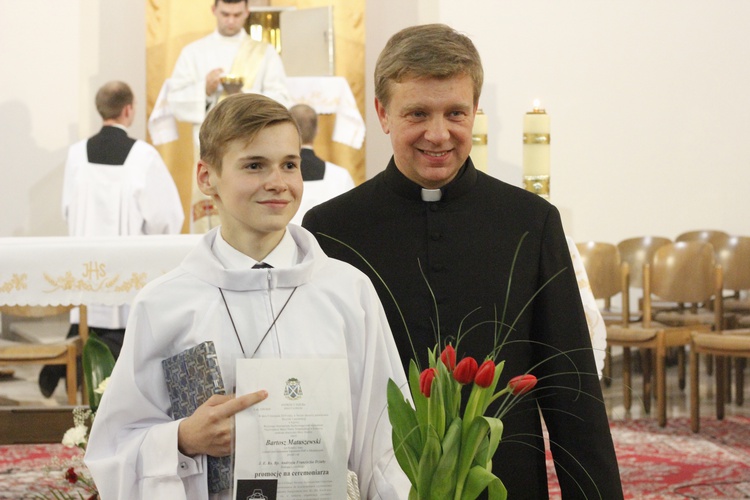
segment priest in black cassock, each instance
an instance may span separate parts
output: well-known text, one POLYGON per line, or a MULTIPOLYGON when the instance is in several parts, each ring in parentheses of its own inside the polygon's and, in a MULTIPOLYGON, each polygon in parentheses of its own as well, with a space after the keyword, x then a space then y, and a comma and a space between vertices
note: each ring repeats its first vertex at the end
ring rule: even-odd
POLYGON ((469 157, 472 141, 472 128, 483 81, 483 70, 477 50, 467 37, 442 24, 409 27, 394 35, 381 53, 375 69, 376 109, 383 131, 391 137, 393 156, 384 171, 351 191, 309 210, 302 225, 314 233, 328 255, 352 263, 369 275, 379 291, 405 367, 416 356, 422 368, 427 367, 427 349, 435 347, 438 329, 443 340, 465 332, 457 347, 458 359, 471 355, 481 362, 499 344, 503 344, 494 360, 506 362, 498 388, 504 386, 511 377, 529 372, 539 378, 538 388, 503 417, 504 433, 493 462, 493 472, 504 482, 510 498, 548 498, 542 421, 547 427, 563 498, 618 499, 623 497, 617 462, 578 288, 558 210, 542 198, 477 171, 469 157), (497 320, 504 322, 501 338, 496 338, 497 320))

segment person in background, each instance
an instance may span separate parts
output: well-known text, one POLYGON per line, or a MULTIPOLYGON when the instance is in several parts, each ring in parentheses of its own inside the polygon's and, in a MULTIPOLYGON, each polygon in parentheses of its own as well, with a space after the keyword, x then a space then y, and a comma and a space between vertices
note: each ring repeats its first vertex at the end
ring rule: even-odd
MULTIPOLYGON (((219 102, 227 93, 246 92, 263 94, 287 106, 292 105, 286 84, 286 76, 281 58, 272 45, 251 39, 244 28, 249 13, 247 0, 215 0, 211 10, 216 20, 216 28, 214 32, 185 46, 180 53, 171 76, 165 83, 165 94, 168 108, 176 120, 193 123, 193 139, 196 152, 198 147, 198 132, 207 112, 219 102), (243 77, 243 87, 230 88, 222 86, 221 77, 229 74, 243 77)), ((217 223, 216 210, 194 184, 191 206, 191 233, 202 233, 217 223)))
POLYGON ((443 24, 408 27, 392 36, 379 56, 375 70, 375 108, 383 132, 390 135, 393 154, 384 171, 355 188, 306 212, 302 225, 315 234, 327 255, 355 265, 371 277, 383 302, 404 366, 414 357, 422 368, 427 366, 427 352, 437 344, 438 335, 455 343, 459 334, 466 333, 456 347, 458 360, 467 355, 481 360, 489 356, 506 361, 498 386, 503 387, 511 377, 531 372, 539 379, 538 387, 503 416, 504 431, 491 470, 506 484, 509 498, 548 498, 544 427, 547 431, 563 498, 601 498, 616 500, 623 497, 618 467, 577 282, 558 210, 543 198, 478 171, 471 161, 472 129, 484 78, 479 53, 468 37, 443 24), (497 323, 501 321, 502 335, 496 340, 497 323))
MULTIPOLYGON (((125 82, 112 81, 103 85, 96 94, 95 105, 103 121, 102 129, 95 135, 72 145, 69 149, 64 172, 62 199, 62 210, 70 236, 122 236, 179 233, 183 224, 184 214, 176 186, 169 171, 154 147, 143 141, 128 137, 127 130, 135 118, 135 105, 133 91, 125 82)), ((91 304, 88 308, 88 324, 108 346, 116 359, 120 352, 129 310, 128 306, 108 306, 91 304)), ((65 367, 60 365, 47 365, 40 371, 39 384, 44 397, 51 397, 61 378, 65 378, 65 367)), ((72 311, 68 337, 77 336, 79 317, 77 311, 72 311)))
POLYGON ((304 214, 312 207, 345 192, 354 187, 354 182, 348 170, 318 157, 314 152, 313 144, 318 128, 318 116, 316 112, 311 106, 304 104, 298 104, 291 107, 290 110, 299 128, 302 143, 301 156, 301 167, 304 186, 304 192, 300 207, 291 222, 297 224, 301 224, 304 214))
MULTIPOLYGON (((300 136, 290 112, 279 103, 254 93, 229 96, 209 112, 200 132, 201 151, 196 184, 217 204, 221 225, 207 232, 178 268, 147 284, 135 299, 121 356, 115 367, 94 420, 85 459, 103 499, 185 499, 208 498, 206 456, 226 456, 232 452, 233 415, 255 404, 261 404, 268 394, 265 390, 245 394, 212 396, 189 417, 174 421, 161 361, 209 340, 214 342, 225 388, 235 387, 235 362, 241 358, 338 358, 347 360, 351 410, 340 423, 350 454, 342 458, 357 475, 362 499, 407 500, 410 483, 393 456, 390 425, 386 412, 386 386, 390 377, 401 387, 406 385, 406 377, 380 301, 371 281, 354 267, 326 256, 313 236, 301 227, 288 224, 299 206, 303 183, 300 168, 300 136)), ((229 489, 211 495, 211 499, 229 499, 229 489)))

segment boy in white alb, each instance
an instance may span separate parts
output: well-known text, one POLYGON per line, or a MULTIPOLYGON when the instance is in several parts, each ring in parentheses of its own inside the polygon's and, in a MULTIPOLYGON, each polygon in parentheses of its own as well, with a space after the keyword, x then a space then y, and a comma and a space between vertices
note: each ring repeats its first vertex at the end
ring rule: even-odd
POLYGON ((181 499, 230 498, 229 489, 210 496, 207 489, 206 456, 226 456, 232 452, 233 415, 267 398, 266 390, 235 396, 214 395, 188 418, 173 421, 161 361, 209 339, 214 342, 226 388, 235 387, 235 362, 239 357, 348 359, 352 431, 348 437, 348 468, 357 474, 362 499, 406 499, 410 484, 392 456, 391 430, 386 411, 386 385, 389 378, 405 388, 406 379, 382 306, 369 279, 350 265, 327 257, 309 232, 288 223, 299 206, 302 192, 299 134, 288 109, 272 100, 256 94, 239 94, 226 98, 209 113, 201 129, 201 156, 196 177, 199 187, 217 205, 222 225, 208 232, 200 243, 175 270, 148 284, 134 301, 124 346, 96 416, 85 459, 103 500, 145 498, 181 499))

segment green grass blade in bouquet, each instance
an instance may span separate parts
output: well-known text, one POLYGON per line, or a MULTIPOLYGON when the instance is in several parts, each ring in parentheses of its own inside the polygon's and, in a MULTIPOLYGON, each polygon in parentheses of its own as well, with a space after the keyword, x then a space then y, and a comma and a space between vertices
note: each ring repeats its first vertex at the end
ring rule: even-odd
POLYGON ((90 408, 95 412, 98 407, 102 395, 94 392, 104 380, 110 376, 115 364, 115 360, 108 346, 100 340, 96 333, 92 330, 83 348, 82 357, 82 364, 90 408))
POLYGON ((401 391, 393 380, 389 379, 387 387, 388 413, 392 428, 392 438, 395 455, 398 463, 414 486, 417 482, 417 475, 422 446, 422 440, 415 412, 403 395, 401 391))
POLYGON ((442 444, 442 455, 437 465, 431 485, 429 498, 434 499, 449 499, 453 497, 456 486, 456 479, 457 467, 461 443, 461 433, 462 425, 460 417, 456 417, 449 426, 442 444))

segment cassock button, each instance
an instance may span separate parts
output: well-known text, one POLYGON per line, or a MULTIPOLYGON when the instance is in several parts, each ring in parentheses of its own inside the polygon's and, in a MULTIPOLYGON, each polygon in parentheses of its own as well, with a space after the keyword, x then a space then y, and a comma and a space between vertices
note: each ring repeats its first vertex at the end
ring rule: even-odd
POLYGON ((439 207, 437 203, 433 203, 429 204, 429 209, 433 212, 434 212, 438 211, 439 207))

